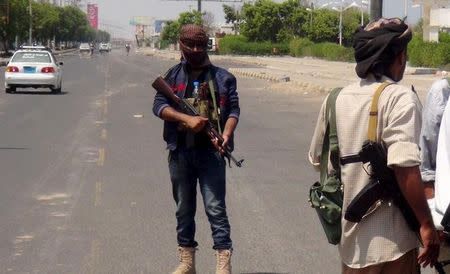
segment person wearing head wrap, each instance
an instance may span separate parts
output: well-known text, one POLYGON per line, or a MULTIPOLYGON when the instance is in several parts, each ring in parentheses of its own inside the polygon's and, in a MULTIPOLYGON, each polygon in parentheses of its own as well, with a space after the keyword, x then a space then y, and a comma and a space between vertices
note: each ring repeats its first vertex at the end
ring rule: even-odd
POLYGON ((361 78, 367 78, 369 74, 372 74, 379 81, 383 76, 386 76, 397 82, 402 79, 406 63, 406 49, 408 44, 412 37, 411 28, 398 18, 388 19, 383 18, 376 21, 372 22, 356 31, 354 38, 354 42, 353 46, 355 51, 356 71, 357 75, 361 78), (401 58, 400 60, 402 65, 393 67, 396 58, 401 58))
POLYGON ((179 43, 182 56, 192 68, 196 69, 200 69, 207 66, 211 64, 208 57, 207 52, 207 47, 209 38, 203 28, 200 26, 192 24, 182 26, 179 38, 179 43))
POLYGON ((210 223, 216 256, 216 274, 231 274, 231 265, 232 243, 230 236, 230 226, 227 214, 225 200, 226 187, 225 174, 226 163, 223 157, 218 151, 222 151, 218 143, 212 143, 203 130, 207 122, 215 127, 217 131, 221 133, 224 140, 221 146, 227 146, 232 150, 234 146, 234 133, 240 114, 239 99, 236 89, 236 78, 226 70, 211 64, 207 52, 208 36, 201 26, 195 25, 184 25, 181 29, 179 40, 182 57, 181 62, 169 69, 165 76, 165 80, 172 86, 174 92, 177 96, 190 101, 198 110, 201 116, 191 116, 181 113, 164 95, 157 93, 154 100, 153 111, 155 115, 164 120, 164 131, 163 136, 169 151, 169 171, 172 184, 173 196, 176 204, 177 234, 178 247, 180 262, 174 274, 195 274, 195 252, 198 244, 195 240, 196 187, 198 182, 203 199, 207 216, 210 223))
MULTIPOLYGON (((375 92, 384 82, 388 83, 379 97, 377 115, 376 138, 386 150, 388 166, 394 171, 399 187, 420 223, 420 237, 424 247, 419 252, 420 243, 415 234, 408 226, 399 208, 388 199, 379 201, 373 205, 360 222, 354 223, 343 218, 341 222, 342 232, 338 248, 342 263, 342 274, 366 273, 420 273, 420 266, 434 265, 439 253, 439 241, 425 197, 419 168, 420 160, 419 138, 421 125, 421 104, 416 94, 410 89, 395 83, 402 79, 405 70, 407 45, 412 36, 410 28, 402 20, 395 18, 382 18, 356 30, 354 37, 354 43, 356 66, 356 72, 361 80, 343 88, 336 99, 336 113, 337 139, 339 140, 340 178, 343 185, 343 200, 342 211, 344 215, 348 206, 362 188, 368 185, 371 179, 369 175, 370 168, 362 164, 358 154, 368 137, 369 117, 370 108, 375 92)), ((321 109, 309 152, 310 163, 320 168, 323 141, 327 131, 326 98, 321 109)), ((330 173, 330 167, 326 167, 330 173)))

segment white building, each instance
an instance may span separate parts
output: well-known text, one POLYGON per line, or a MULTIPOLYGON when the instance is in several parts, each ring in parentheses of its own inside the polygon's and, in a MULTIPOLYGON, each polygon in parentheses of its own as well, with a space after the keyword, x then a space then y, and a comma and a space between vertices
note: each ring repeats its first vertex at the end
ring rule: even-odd
POLYGON ((439 34, 439 30, 443 28, 450 28, 450 1, 446 0, 414 0, 414 4, 418 4, 422 5, 423 32, 423 37, 424 41, 431 41, 438 42, 439 34))

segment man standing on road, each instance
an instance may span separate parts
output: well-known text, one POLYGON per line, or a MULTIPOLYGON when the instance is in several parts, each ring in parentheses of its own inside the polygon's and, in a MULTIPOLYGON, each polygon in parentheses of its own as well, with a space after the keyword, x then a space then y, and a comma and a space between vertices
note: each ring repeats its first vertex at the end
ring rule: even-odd
MULTIPOLYGON (((410 230, 400 210, 388 201, 380 201, 358 224, 342 219, 342 232, 339 248, 342 264, 342 274, 366 273, 420 273, 420 264, 425 266, 434 264, 439 254, 439 240, 426 202, 419 168, 420 162, 419 141, 421 122, 421 105, 416 94, 407 88, 396 84, 403 76, 406 64, 406 48, 412 36, 410 28, 401 20, 381 18, 360 29, 355 33, 354 42, 356 71, 361 80, 342 89, 336 101, 336 120, 341 162, 341 178, 344 188, 343 212, 363 187, 369 183, 369 176, 361 162, 356 160, 344 165, 342 156, 357 155, 368 136, 369 110, 374 93, 383 82, 393 83, 384 89, 378 101, 378 115, 377 138, 386 148, 388 165, 394 172, 401 191, 414 212, 420 224, 420 236, 423 243, 423 248, 418 255, 419 242, 414 232, 410 230)), ((319 166, 323 139, 326 127, 325 103, 319 115, 309 154, 312 165, 319 166)))
POLYGON ((442 79, 434 82, 429 91, 424 106, 422 120, 422 127, 420 141, 422 165, 421 166, 421 170, 422 178, 425 184, 426 197, 431 200, 434 196, 434 186, 436 167, 436 157, 439 131, 444 110, 450 94, 450 85, 448 79, 442 79))
MULTIPOLYGON (((450 130, 450 104, 448 104, 448 100, 450 93, 450 85, 448 79, 442 79, 434 82, 428 93, 424 108, 422 119, 422 126, 420 143, 422 160, 421 169, 422 178, 425 185, 425 193, 436 225, 441 229, 440 223, 448 205, 448 194, 450 190, 450 182, 448 174, 449 170, 449 160, 448 156, 450 152, 448 150, 450 147, 448 143, 450 130)), ((448 243, 444 240, 441 244, 441 250, 440 261, 450 259, 450 248, 448 243)))
POLYGON ((232 242, 230 236, 230 226, 226 211, 225 197, 226 189, 225 174, 226 164, 224 158, 217 150, 218 146, 217 142, 213 144, 208 137, 202 130, 206 123, 211 122, 222 135, 224 140, 222 146, 228 145, 232 150, 233 146, 233 134, 238 122, 240 111, 235 77, 226 70, 211 64, 206 50, 208 37, 202 27, 197 25, 184 25, 181 30, 179 40, 182 56, 182 61, 170 69, 166 74, 165 79, 172 87, 177 96, 191 100, 198 108, 202 116, 190 116, 179 112, 162 94, 156 93, 153 109, 154 114, 164 120, 164 136, 169 152, 169 170, 172 183, 173 196, 176 203, 177 235, 180 263, 174 274, 188 274, 195 273, 195 252, 198 244, 195 240, 196 187, 198 181, 203 199, 204 205, 211 227, 214 244, 213 248, 216 252, 216 274, 231 274, 231 264, 232 242))

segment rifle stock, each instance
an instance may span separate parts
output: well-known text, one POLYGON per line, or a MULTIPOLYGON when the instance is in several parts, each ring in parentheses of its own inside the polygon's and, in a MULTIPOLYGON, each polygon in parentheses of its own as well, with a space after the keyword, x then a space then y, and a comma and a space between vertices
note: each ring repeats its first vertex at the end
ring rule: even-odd
MULTIPOLYGON (((157 91, 176 104, 185 114, 193 116, 200 116, 195 107, 190 104, 187 100, 184 100, 176 95, 174 93, 172 89, 168 83, 160 76, 153 81, 152 87, 157 91)), ((220 145, 224 140, 223 138, 210 122, 208 122, 203 129, 207 134, 212 142, 217 139, 220 145)), ((232 155, 231 150, 228 146, 222 147, 224 151, 224 156, 233 162, 236 166, 241 167, 244 160, 238 160, 232 155)))
POLYGON ((369 204, 365 199, 372 201, 376 201, 382 199, 391 199, 394 204, 398 207, 405 219, 410 229, 419 234, 420 225, 414 212, 403 195, 396 179, 394 172, 387 165, 387 156, 385 150, 380 143, 366 141, 359 153, 359 155, 363 163, 369 162, 372 169, 371 179, 373 182, 364 187, 352 201, 347 208, 350 216, 347 216, 347 211, 344 217, 349 221, 356 220, 360 217, 364 216, 373 203, 369 204), (377 191, 371 192, 370 189, 376 189, 377 191), (380 185, 377 187, 373 184, 380 185))

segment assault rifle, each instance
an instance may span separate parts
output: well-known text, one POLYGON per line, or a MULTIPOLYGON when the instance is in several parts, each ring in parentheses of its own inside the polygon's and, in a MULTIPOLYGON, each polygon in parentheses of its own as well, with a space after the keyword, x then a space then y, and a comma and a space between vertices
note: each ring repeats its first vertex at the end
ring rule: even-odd
POLYGON ((392 169, 387 166, 387 155, 385 150, 381 144, 367 140, 359 153, 360 160, 364 163, 369 162, 372 169, 371 179, 369 184, 363 188, 351 202, 347 208, 344 218, 349 221, 354 222, 360 222, 363 217, 374 203, 381 199, 390 199, 400 210, 410 229, 418 234, 419 233, 420 225, 413 211, 402 193, 392 169))
MULTIPOLYGON (((195 107, 186 100, 184 100, 174 94, 172 89, 164 79, 160 76, 155 79, 151 86, 158 92, 162 94, 167 98, 175 103, 185 114, 193 116, 199 116, 199 114, 195 107)), ((222 144, 224 141, 223 137, 220 135, 209 120, 203 129, 203 131, 207 133, 211 141, 218 140, 219 145, 220 145, 224 151, 224 155, 227 159, 232 161, 237 167, 242 167, 244 159, 238 160, 233 157, 231 150, 228 146, 222 146, 222 144)))

